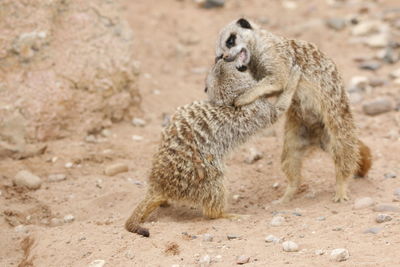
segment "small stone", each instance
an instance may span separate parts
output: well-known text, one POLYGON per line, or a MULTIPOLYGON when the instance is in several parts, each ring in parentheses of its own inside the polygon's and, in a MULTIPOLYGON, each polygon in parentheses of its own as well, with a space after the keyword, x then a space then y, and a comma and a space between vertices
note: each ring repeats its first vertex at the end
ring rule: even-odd
POLYGON ((400 207, 389 204, 377 204, 373 209, 373 211, 378 212, 400 212, 400 207))
POLYGON ((370 228, 364 231, 363 233, 368 234, 368 233, 375 234, 379 233, 382 229, 383 228, 377 227, 373 227, 371 228, 370 228))
POLYGON ((72 162, 68 162, 65 164, 65 168, 72 168, 73 167, 73 163, 72 162))
POLYGON ((240 195, 236 194, 232 196, 233 200, 237 201, 238 200, 240 199, 240 195))
POLYGON ((385 173, 384 176, 384 178, 389 179, 393 179, 397 177, 397 175, 393 173, 385 173))
POLYGON ((227 237, 228 240, 239 239, 239 236, 230 234, 228 234, 227 237))
POLYGON ((326 219, 326 217, 324 216, 320 216, 316 218, 318 221, 325 221, 326 219))
POLYGON ((241 255, 238 257, 237 258, 236 262, 238 265, 242 265, 248 263, 250 261, 250 257, 249 256, 241 255))
POLYGON ((394 79, 396 78, 400 78, 400 68, 395 70, 391 72, 390 72, 389 76, 394 79))
POLYGON ((367 21, 359 23, 357 25, 353 27, 351 31, 352 35, 357 36, 363 36, 379 32, 379 26, 377 22, 373 21, 367 21))
POLYGON ((348 250, 347 250, 343 248, 333 249, 330 255, 330 259, 333 261, 342 262, 342 261, 346 261, 349 257, 350 256, 348 250))
POLYGON ((379 223, 387 222, 392 220, 392 217, 390 215, 386 214, 378 214, 375 219, 376 222, 379 223))
POLYGON ((97 259, 99 260, 95 260, 91 262, 88 266, 89 267, 103 267, 105 264, 106 263, 105 260, 103 260, 97 259))
POLYGON ((295 242, 291 241, 286 241, 282 243, 282 247, 285 252, 295 252, 299 251, 299 247, 295 242))
POLYGON ((391 64, 393 64, 399 61, 399 53, 396 53, 393 48, 389 46, 382 50, 377 54, 377 57, 382 60, 386 63, 391 64))
POLYGON ((324 255, 325 254, 325 250, 321 249, 317 249, 319 250, 315 250, 314 254, 315 252, 315 255, 324 255))
POLYGON ((169 114, 165 113, 163 113, 162 116, 162 127, 166 127, 168 124, 169 126, 169 124, 171 117, 169 114))
POLYGON ((287 9, 292 10, 296 9, 298 5, 297 4, 296 2, 287 0, 288 1, 282 1, 282 4, 283 8, 287 9))
POLYGON ((285 218, 281 216, 277 215, 278 216, 274 216, 271 220, 270 225, 273 226, 280 226, 285 222, 285 218))
POLYGON ((360 198, 356 199, 354 204, 353 209, 359 210, 357 209, 363 209, 372 206, 374 203, 373 199, 369 197, 363 197, 365 198, 360 198))
POLYGON ((372 78, 369 83, 370 86, 375 87, 379 87, 384 86, 387 82, 386 80, 378 78, 372 78))
POLYGON ((363 107, 363 112, 368 115, 372 116, 380 114, 391 111, 393 108, 391 101, 389 99, 382 97, 381 97, 370 101, 363 104, 362 109, 363 107))
POLYGON ((278 243, 282 240, 281 239, 273 235, 269 235, 265 237, 265 242, 270 243, 278 243))
POLYGON ((365 92, 367 89, 369 85, 369 81, 368 77, 362 76, 354 76, 350 81, 348 89, 348 92, 352 93, 355 92, 361 92, 359 91, 365 92))
POLYGON ((366 61, 359 64, 359 68, 361 69, 374 71, 380 68, 381 67, 381 63, 379 61, 373 60, 371 61, 366 61))
POLYGON ((202 240, 206 242, 209 242, 213 241, 213 236, 210 234, 207 233, 202 236, 202 240))
POLYGON ((22 170, 17 173, 13 180, 14 185, 23 187, 27 187, 28 189, 35 190, 40 188, 42 183, 41 178, 35 175, 28 171, 24 170, 22 170))
POLYGON ((255 148, 250 148, 249 154, 245 160, 245 161, 247 164, 251 164, 261 159, 262 157, 262 153, 255 148))
POLYGON ((370 47, 375 48, 382 48, 387 46, 389 42, 389 38, 387 34, 383 33, 379 33, 369 37, 364 40, 364 43, 370 47))
POLYGON ((51 174, 48 176, 48 180, 51 182, 57 182, 62 181, 66 179, 66 175, 64 174, 51 174))
POLYGON ((325 21, 325 22, 328 27, 337 31, 343 30, 346 26, 346 20, 342 18, 330 18, 325 21))
POLYGON ((110 137, 112 133, 109 129, 102 129, 102 130, 100 134, 104 137, 110 137))
POLYGON ((280 185, 279 182, 276 182, 271 186, 275 189, 277 189, 279 186, 280 185))
POLYGON ((50 225, 54 227, 57 226, 59 226, 63 224, 63 221, 60 219, 56 218, 52 218, 50 221, 50 225))
POLYGON ((76 218, 72 215, 71 214, 64 216, 64 217, 63 219, 65 223, 70 223, 74 221, 75 219, 76 218))
POLYGON ((353 92, 349 94, 349 98, 351 103, 354 104, 359 103, 364 99, 364 95, 360 92, 353 92))
POLYGON ((204 255, 204 256, 200 258, 199 262, 201 267, 209 266, 211 262, 211 257, 208 255, 204 255))
POLYGON ((225 2, 225 0, 201 0, 199 1, 198 1, 201 7, 208 9, 213 8, 219 8, 224 6, 225 2))
POLYGON ((95 136, 93 135, 89 135, 85 137, 85 141, 89 143, 97 143, 97 140, 95 136))
POLYGON ((145 138, 144 137, 136 135, 133 135, 132 138, 133 141, 141 141, 145 138))
POLYGON ((22 233, 28 233, 28 230, 26 226, 24 225, 18 225, 14 228, 15 232, 22 233))
POLYGON ((109 176, 113 176, 120 173, 125 172, 127 172, 129 169, 127 165, 123 163, 115 163, 111 165, 110 165, 105 168, 105 174, 109 176))
POLYGON ((146 121, 140 118, 133 118, 132 120, 132 124, 137 127, 144 127, 146 125, 146 121))
POLYGON ((400 188, 397 188, 396 190, 395 188, 394 195, 400 197, 400 188))

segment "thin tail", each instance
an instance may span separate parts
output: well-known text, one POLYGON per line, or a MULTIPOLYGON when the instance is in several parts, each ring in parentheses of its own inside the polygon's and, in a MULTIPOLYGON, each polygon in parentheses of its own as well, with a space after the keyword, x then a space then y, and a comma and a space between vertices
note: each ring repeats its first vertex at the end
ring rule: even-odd
POLYGON ((367 173, 371 167, 372 163, 372 158, 370 148, 364 144, 361 140, 358 141, 359 145, 360 157, 358 162, 358 166, 359 166, 357 171, 356 174, 359 177, 365 177, 367 173))
POLYGON ((149 237, 150 235, 149 230, 140 226, 140 225, 150 214, 152 212, 163 203, 165 202, 165 199, 157 198, 152 194, 148 193, 145 198, 145 199, 140 202, 126 222, 125 225, 126 230, 133 233, 136 233, 145 237, 149 237))

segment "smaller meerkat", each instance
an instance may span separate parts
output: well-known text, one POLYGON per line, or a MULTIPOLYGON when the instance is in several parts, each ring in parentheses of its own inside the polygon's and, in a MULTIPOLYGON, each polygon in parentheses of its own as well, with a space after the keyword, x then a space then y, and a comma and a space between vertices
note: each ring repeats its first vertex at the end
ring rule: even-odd
POLYGON ((195 102, 178 108, 168 125, 163 129, 161 142, 158 150, 153 159, 153 163, 149 179, 149 186, 145 198, 140 202, 126 222, 125 227, 128 231, 149 237, 149 230, 139 226, 149 215, 156 208, 170 200, 181 201, 202 206, 203 215, 211 219, 220 218, 228 218, 236 216, 225 212, 226 192, 224 184, 224 165, 223 160, 227 153, 245 141, 260 130, 275 123, 290 105, 292 97, 300 77, 299 69, 294 66, 284 93, 279 96, 275 105, 270 104, 265 98, 261 98, 249 105, 239 108, 233 106, 234 99, 250 87, 256 85, 255 81, 249 72, 238 71, 235 66, 235 62, 229 63, 219 60, 213 67, 206 78, 206 88, 210 101, 195 102))
POLYGON ((217 59, 223 58, 227 61, 235 60, 240 54, 242 60, 236 62, 239 70, 249 69, 252 74, 258 82, 256 86, 250 88, 242 95, 236 99, 235 106, 241 106, 251 103, 260 96, 273 95, 282 89, 289 76, 291 66, 298 65, 302 73, 293 101, 286 115, 283 151, 281 159, 282 169, 289 181, 285 193, 279 202, 287 202, 291 200, 301 182, 301 169, 302 161, 306 151, 312 146, 318 146, 331 155, 335 163, 336 179, 336 191, 333 201, 340 202, 348 200, 347 187, 349 175, 356 174, 362 177, 366 175, 371 166, 371 154, 369 148, 357 137, 355 124, 350 109, 348 97, 341 77, 334 62, 325 55, 313 44, 305 41, 288 39, 271 33, 262 29, 256 24, 243 18, 230 23, 222 29, 217 40, 216 55, 217 59))

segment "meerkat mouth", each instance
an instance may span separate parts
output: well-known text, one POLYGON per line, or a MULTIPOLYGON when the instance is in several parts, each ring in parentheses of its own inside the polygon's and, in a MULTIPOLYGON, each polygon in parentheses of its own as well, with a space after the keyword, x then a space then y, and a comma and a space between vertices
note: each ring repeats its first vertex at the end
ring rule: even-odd
POLYGON ((248 59, 248 53, 246 49, 244 48, 242 48, 241 51, 240 51, 238 56, 240 61, 244 63, 247 63, 248 59))

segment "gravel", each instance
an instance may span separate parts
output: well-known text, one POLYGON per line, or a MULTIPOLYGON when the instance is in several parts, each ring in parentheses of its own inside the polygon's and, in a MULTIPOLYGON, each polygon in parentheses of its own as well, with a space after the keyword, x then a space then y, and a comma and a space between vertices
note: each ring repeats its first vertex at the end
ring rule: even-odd
POLYGON ((333 249, 330 255, 330 258, 332 261, 343 262, 341 261, 345 261, 350 258, 348 257, 350 256, 348 250, 343 248, 333 249))
POLYGON ((42 182, 41 178, 35 175, 28 171, 24 170, 20 171, 19 171, 15 176, 13 180, 14 185, 29 188, 27 189, 35 190, 40 188, 42 183, 42 182))
POLYGON ((285 252, 295 252, 299 251, 299 245, 292 241, 286 241, 282 243, 282 247, 285 252))

